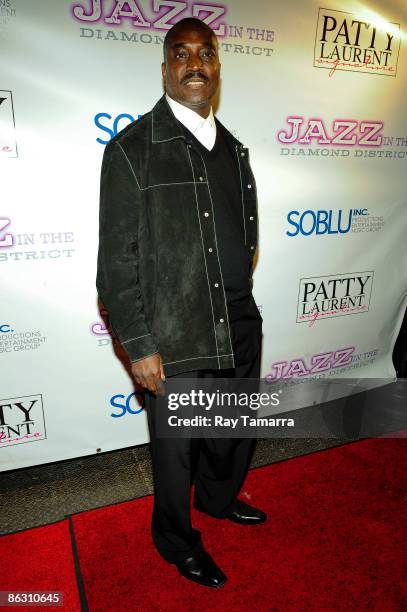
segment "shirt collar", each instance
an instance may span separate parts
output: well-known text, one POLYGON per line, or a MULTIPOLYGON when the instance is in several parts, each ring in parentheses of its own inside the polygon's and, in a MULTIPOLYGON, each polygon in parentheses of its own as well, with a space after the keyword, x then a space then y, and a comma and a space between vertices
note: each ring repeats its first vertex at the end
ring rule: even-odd
POLYGON ((196 112, 176 101, 166 94, 165 95, 167 100, 176 118, 193 133, 194 133, 205 125, 207 122, 214 131, 216 128, 212 107, 210 108, 210 112, 207 118, 203 118, 196 112))

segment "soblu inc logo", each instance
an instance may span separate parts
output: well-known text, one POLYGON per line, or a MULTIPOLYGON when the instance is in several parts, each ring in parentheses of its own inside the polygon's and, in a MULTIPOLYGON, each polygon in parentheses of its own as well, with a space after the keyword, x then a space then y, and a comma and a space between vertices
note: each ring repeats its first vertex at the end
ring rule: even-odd
POLYGON ((110 415, 113 418, 120 418, 124 416, 128 413, 133 415, 141 413, 144 409, 145 403, 145 397, 143 392, 134 392, 127 395, 123 394, 119 394, 113 395, 110 399, 110 405, 114 408, 119 409, 119 412, 111 412, 110 415))
POLYGON ((140 119, 142 115, 137 115, 136 119, 133 115, 126 113, 122 113, 116 116, 113 116, 105 112, 100 112, 95 115, 94 122, 97 128, 108 134, 108 138, 103 139, 99 137, 95 138, 99 144, 105 145, 122 129, 137 119, 140 119))
POLYGON ((290 211, 287 216, 287 220, 291 228, 285 232, 288 237, 295 237, 299 235, 305 236, 331 234, 347 234, 351 229, 353 217, 369 215, 367 208, 350 210, 346 211, 340 209, 336 211, 332 210, 313 210, 309 209, 302 212, 295 210, 290 211))

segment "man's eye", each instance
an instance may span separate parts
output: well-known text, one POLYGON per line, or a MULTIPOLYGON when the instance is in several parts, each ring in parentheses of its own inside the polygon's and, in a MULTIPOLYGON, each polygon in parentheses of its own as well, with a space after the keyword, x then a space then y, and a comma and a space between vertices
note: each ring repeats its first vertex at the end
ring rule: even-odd
POLYGON ((186 57, 186 53, 182 51, 180 51, 176 54, 176 58, 184 58, 186 57))
POLYGON ((214 52, 210 50, 206 51, 204 51, 203 54, 204 57, 212 57, 214 56, 214 52))

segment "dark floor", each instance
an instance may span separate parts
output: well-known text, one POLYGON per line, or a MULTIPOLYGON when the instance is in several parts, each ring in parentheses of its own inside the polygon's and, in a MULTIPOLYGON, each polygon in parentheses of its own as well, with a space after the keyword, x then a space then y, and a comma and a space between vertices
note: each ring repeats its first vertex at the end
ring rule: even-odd
MULTIPOLYGON (((153 492, 149 444, 111 452, 0 473, 0 535, 44 524, 62 519, 65 515, 143 496, 153 492)), ((258 439, 251 467, 257 467, 349 442, 349 440, 329 439, 258 439)))

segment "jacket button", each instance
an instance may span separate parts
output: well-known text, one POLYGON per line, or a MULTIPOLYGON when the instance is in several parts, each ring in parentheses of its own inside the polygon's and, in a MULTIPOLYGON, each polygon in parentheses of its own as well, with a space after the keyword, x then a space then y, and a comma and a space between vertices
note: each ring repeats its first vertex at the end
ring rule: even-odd
POLYGON ((201 181, 203 181, 204 180, 202 176, 200 176, 199 179, 201 181))
POLYGON ((221 318, 218 320, 222 323, 225 321, 223 320, 225 319, 221 318))
POLYGON ((249 249, 254 250, 255 247, 253 245, 249 247, 251 248, 249 249))
POLYGON ((243 152, 241 152, 241 156, 244 157, 245 155, 245 153, 243 152))
POLYGON ((204 214, 205 217, 208 217, 209 216, 209 212, 205 211, 204 214))
POLYGON ((249 184, 246 186, 250 189, 253 187, 251 186, 253 185, 249 184))
POLYGON ((210 246, 208 249, 209 252, 212 252, 213 250, 212 246, 211 248, 210 246))
POLYGON ((218 283, 214 283, 214 285, 216 288, 220 286, 219 285, 218 283))
POLYGON ((253 215, 252 217, 251 215, 249 218, 250 221, 253 221, 254 219, 253 215))

